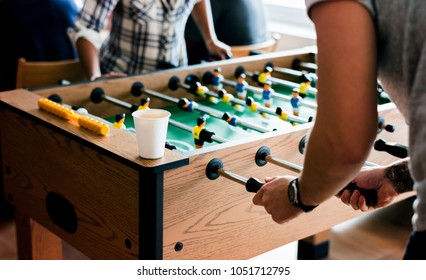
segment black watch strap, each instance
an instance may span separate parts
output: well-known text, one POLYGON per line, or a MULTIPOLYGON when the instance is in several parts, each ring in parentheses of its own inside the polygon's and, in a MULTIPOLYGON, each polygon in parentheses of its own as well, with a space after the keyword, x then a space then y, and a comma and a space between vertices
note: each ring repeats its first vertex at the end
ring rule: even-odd
POLYGON ((301 201, 300 194, 298 179, 297 177, 290 182, 288 189, 288 193, 289 199, 293 206, 302 210, 305 212, 309 212, 316 208, 319 205, 306 205, 301 201))

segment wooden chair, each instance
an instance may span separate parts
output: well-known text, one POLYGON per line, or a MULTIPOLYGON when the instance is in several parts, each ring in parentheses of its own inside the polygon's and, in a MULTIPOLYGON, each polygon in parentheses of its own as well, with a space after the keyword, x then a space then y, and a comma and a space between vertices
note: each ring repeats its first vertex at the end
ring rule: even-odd
POLYGON ((277 33, 274 33, 269 40, 259 43, 251 45, 239 46, 231 46, 231 51, 233 55, 233 57, 241 57, 248 56, 255 53, 274 52, 281 35, 277 33))
POLYGON ((47 62, 42 62, 28 61, 24 58, 19 58, 18 62, 16 88, 31 88, 31 89, 56 85, 60 85, 63 80, 71 83, 88 80, 85 74, 79 59, 47 62))

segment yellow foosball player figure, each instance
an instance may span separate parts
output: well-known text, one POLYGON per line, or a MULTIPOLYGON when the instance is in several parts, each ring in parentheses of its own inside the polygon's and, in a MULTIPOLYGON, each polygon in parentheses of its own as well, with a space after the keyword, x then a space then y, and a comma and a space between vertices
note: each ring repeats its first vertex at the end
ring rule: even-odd
POLYGON ((201 97, 205 97, 207 92, 209 91, 207 87, 203 86, 200 82, 196 82, 195 85, 195 91, 194 89, 195 94, 201 97))
POLYGON ((197 120, 197 124, 193 129, 193 133, 194 141, 196 149, 199 149, 203 147, 204 143, 205 142, 212 143, 213 141, 211 137, 216 133, 212 132, 211 132, 206 129, 205 128, 206 117, 199 117, 197 120))
POLYGON ((114 127, 121 129, 126 129, 126 125, 124 123, 125 119, 125 115, 123 112, 122 114, 118 114, 115 116, 115 120, 116 120, 113 124, 114 127))
POLYGON ((266 66, 263 72, 259 74, 258 79, 258 83, 262 85, 266 83, 265 82, 269 80, 271 76, 271 74, 273 70, 273 68, 269 66, 266 66))
POLYGON ((150 99, 149 97, 145 97, 147 98, 142 98, 141 100, 141 104, 138 108, 138 110, 142 110, 149 109, 150 99))
POLYGON ((232 104, 232 99, 233 101, 234 97, 233 95, 228 93, 225 89, 220 89, 222 90, 218 91, 218 95, 221 101, 227 104, 232 104))
POLYGON ((132 112, 139 110, 142 110, 149 109, 150 98, 148 97, 141 99, 140 106, 139 104, 135 104, 131 105, 130 110, 132 112))
POLYGON ((232 94, 228 93, 225 89, 220 89, 222 90, 218 91, 218 95, 220 99, 222 102, 233 106, 236 111, 242 112, 244 109, 244 107, 240 106, 240 105, 233 102, 234 98, 235 98, 232 94))
POLYGON ((301 76, 301 82, 299 88, 299 95, 303 98, 305 98, 311 86, 312 81, 312 77, 309 74, 305 73, 301 76))
MULTIPOLYGON (((297 124, 296 122, 292 121, 289 120, 289 115, 290 117, 289 113, 284 111, 281 107, 277 107, 275 112, 277 116, 278 117, 283 120, 285 121, 289 121, 292 125, 292 126, 296 126, 297 124)), ((310 120, 311 122, 311 119, 310 120)))
MULTIPOLYGON (((261 104, 255 101, 252 97, 248 97, 246 100, 246 104, 248 109, 253 112, 258 112, 258 108, 261 107, 261 104)), ((262 112, 262 117, 267 118, 267 114, 263 113, 262 112)))

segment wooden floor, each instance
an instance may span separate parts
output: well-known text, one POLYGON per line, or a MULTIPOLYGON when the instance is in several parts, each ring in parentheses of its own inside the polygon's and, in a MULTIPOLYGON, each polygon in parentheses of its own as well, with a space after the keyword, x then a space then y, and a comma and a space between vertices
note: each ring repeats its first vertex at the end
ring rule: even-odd
MULTIPOLYGON (((371 260, 375 259, 388 260, 397 260, 402 258, 403 253, 406 240, 411 231, 412 201, 413 200, 409 199, 387 208, 365 215, 361 217, 334 227, 331 234, 329 256, 325 259, 332 260, 371 260)), ((0 220, 0 260, 17 260, 16 244, 14 222, 10 220, 0 220)), ((64 242, 64 259, 87 259, 85 256, 64 242)), ((280 250, 273 250, 275 255, 274 259, 280 258, 280 250)))
POLYGON ((327 259, 338 260, 401 260, 403 255, 405 244, 412 230, 411 219, 413 214, 412 205, 413 197, 397 204, 370 214, 367 214, 352 221, 346 222, 333 228, 330 241, 330 253, 327 259))

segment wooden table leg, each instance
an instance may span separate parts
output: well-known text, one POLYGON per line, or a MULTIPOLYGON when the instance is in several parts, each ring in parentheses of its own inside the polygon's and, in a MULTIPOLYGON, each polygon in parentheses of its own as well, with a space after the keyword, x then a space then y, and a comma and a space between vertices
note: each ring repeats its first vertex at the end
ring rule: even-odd
POLYGON ((28 216, 16 209, 15 214, 16 231, 18 251, 18 259, 25 260, 52 260, 63 259, 62 248, 62 240, 57 236, 39 224, 28 216))
POLYGON ((327 230, 308 237, 299 241, 298 246, 298 259, 307 260, 320 259, 328 256, 329 246, 330 230, 327 230))

